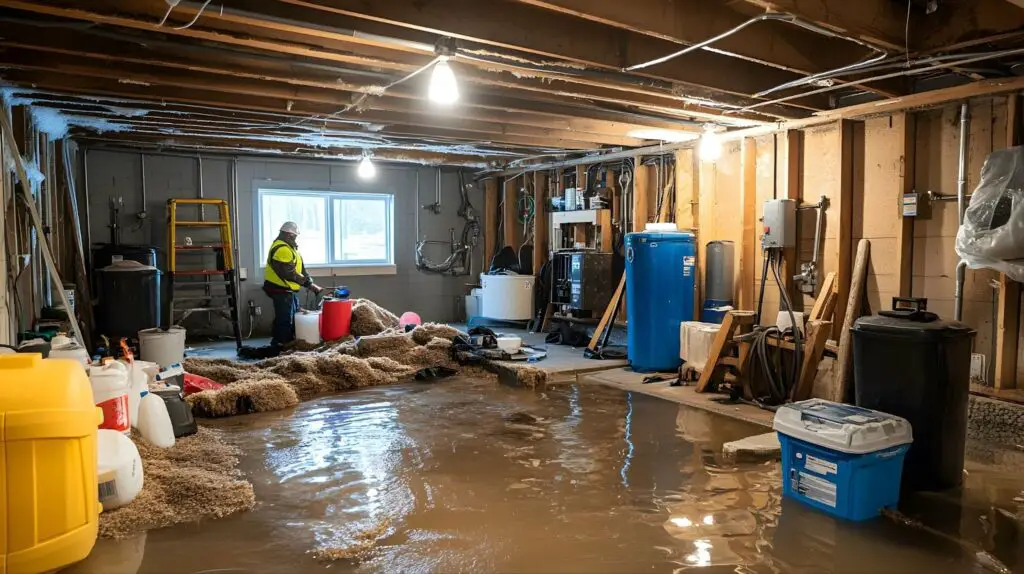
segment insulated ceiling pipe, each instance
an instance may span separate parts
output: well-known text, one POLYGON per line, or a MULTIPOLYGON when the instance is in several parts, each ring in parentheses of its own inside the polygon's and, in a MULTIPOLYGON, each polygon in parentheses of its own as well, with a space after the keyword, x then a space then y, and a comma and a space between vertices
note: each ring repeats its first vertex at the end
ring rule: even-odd
MULTIPOLYGON (((968 102, 964 102, 961 107, 960 120, 960 144, 958 164, 957 206, 958 210, 958 224, 962 227, 967 204, 966 198, 967 180, 967 165, 970 123, 970 110, 968 102)), ((954 302, 954 320, 961 321, 963 304, 963 290, 967 265, 966 261, 962 260, 957 264, 956 271, 954 302)))

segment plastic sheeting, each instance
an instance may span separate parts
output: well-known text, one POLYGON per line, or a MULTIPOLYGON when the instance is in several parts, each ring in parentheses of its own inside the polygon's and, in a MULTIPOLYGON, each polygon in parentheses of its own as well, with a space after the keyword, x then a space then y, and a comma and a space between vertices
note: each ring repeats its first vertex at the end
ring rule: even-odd
POLYGON ((687 365, 699 371, 703 370, 715 338, 721 328, 719 324, 690 321, 680 323, 680 356, 687 365))
POLYGON ((980 183, 973 193, 969 206, 966 210, 963 225, 959 228, 955 245, 956 253, 973 269, 987 268, 999 271, 1017 281, 1024 281, 1024 147, 1014 147, 994 152, 987 157, 982 170, 980 183))

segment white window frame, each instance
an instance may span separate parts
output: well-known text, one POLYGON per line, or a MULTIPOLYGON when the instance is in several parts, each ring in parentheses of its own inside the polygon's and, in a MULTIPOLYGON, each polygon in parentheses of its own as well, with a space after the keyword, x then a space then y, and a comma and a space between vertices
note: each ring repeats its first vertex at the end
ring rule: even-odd
MULTIPOLYGON (((256 219, 256 241, 262 254, 268 253, 269 245, 264 245, 262 204, 264 195, 314 197, 323 199, 326 212, 326 249, 328 256, 328 263, 306 265, 311 275, 318 276, 387 274, 395 274, 394 251, 395 234, 394 217, 394 194, 386 193, 375 193, 308 190, 273 187, 260 187, 257 194, 256 219), (344 261, 338 258, 341 253, 335 253, 335 230, 334 200, 380 200, 385 202, 386 210, 385 232, 386 236, 387 257, 383 259, 344 261)), ((260 268, 266 268, 266 258, 259 260, 260 268)))

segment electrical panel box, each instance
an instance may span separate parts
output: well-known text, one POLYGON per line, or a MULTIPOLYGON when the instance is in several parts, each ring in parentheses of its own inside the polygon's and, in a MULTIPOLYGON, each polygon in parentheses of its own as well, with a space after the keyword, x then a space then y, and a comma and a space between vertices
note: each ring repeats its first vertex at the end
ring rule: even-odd
POLYGON ((767 249, 796 247, 796 218, 797 206, 795 200, 787 199, 773 199, 765 202, 763 209, 763 228, 762 247, 767 249))

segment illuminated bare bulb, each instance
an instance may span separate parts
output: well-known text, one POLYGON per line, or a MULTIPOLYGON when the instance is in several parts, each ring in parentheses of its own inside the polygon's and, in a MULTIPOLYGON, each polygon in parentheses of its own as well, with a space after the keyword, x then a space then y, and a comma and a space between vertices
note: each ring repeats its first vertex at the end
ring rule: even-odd
POLYGON ((373 179, 376 174, 376 168, 369 156, 363 156, 357 168, 357 175, 362 179, 366 180, 373 179))
POLYGON ((460 94, 455 76, 447 61, 447 57, 442 56, 435 65, 430 80, 428 95, 430 100, 436 103, 446 105, 450 105, 458 101, 460 94))
POLYGON ((702 161, 713 162, 717 161, 721 157, 722 151, 722 143, 719 135, 714 131, 714 127, 707 127, 699 143, 699 156, 702 161))

